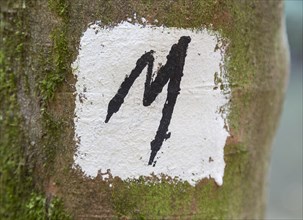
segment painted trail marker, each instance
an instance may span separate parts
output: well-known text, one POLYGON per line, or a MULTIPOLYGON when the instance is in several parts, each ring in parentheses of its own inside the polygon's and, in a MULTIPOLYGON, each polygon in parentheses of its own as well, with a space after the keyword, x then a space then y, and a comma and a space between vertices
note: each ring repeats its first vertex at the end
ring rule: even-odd
POLYGON ((123 179, 162 174, 177 177, 194 185, 196 181, 206 178, 214 178, 219 185, 223 184, 224 166, 224 146, 228 135, 226 118, 227 114, 227 104, 229 100, 228 86, 224 70, 224 49, 217 46, 221 43, 218 34, 210 33, 206 30, 195 30, 159 27, 123 22, 114 27, 103 27, 96 24, 90 25, 81 38, 78 58, 72 65, 77 81, 76 85, 75 132, 75 137, 77 141, 77 151, 75 157, 75 164, 79 166, 86 175, 93 177, 97 176, 98 172, 110 171, 113 176, 118 176, 123 179), (217 89, 220 83, 225 90, 217 89))

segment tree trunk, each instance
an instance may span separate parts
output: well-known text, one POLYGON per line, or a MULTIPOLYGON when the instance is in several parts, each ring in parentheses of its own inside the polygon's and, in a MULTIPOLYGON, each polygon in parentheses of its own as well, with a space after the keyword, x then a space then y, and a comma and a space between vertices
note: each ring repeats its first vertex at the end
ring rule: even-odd
MULTIPOLYGON (((274 0, 262 1, 207 0, 177 1, 155 0, 101 0, 97 1, 79 0, 51 0, 47 1, 31 0, 8 1, 1 1, 0 99, 1 106, 0 125, 0 215, 1 219, 109 219, 114 218, 137 219, 260 219, 264 216, 266 179, 272 139, 276 128, 283 100, 288 67, 288 56, 283 19, 283 2, 274 0), (143 175, 139 178, 125 178, 113 173, 101 171, 93 177, 89 177, 80 163, 75 163, 78 152, 86 153, 82 148, 84 137, 79 137, 81 127, 77 111, 79 105, 82 110, 87 97, 76 89, 87 72, 81 70, 81 50, 86 51, 85 34, 96 20, 96 36, 104 36, 125 25, 140 31, 150 30, 155 34, 157 30, 177 33, 189 33, 191 40, 186 47, 179 36, 169 47, 159 48, 166 40, 155 41, 155 52, 152 56, 156 59, 162 49, 166 51, 168 63, 161 66, 179 73, 179 84, 171 77, 168 81, 167 105, 160 101, 159 121, 163 104, 163 121, 165 121, 165 105, 169 110, 171 100, 175 100, 171 113, 172 120, 169 129, 173 129, 182 101, 182 96, 186 89, 187 66, 192 60, 191 50, 207 44, 204 38, 195 45, 195 39, 200 36, 214 36, 218 44, 212 50, 198 55, 206 59, 208 53, 220 52, 219 72, 213 71, 214 79, 212 92, 224 93, 227 102, 224 108, 226 114, 224 131, 229 137, 224 141, 223 183, 211 173, 207 178, 199 178, 191 184, 190 179, 177 179, 172 175, 143 175), (178 84, 181 88, 180 93, 171 92, 178 84), (78 69, 72 69, 76 63, 78 54, 78 69), (179 64, 168 59, 181 59, 179 64), (178 50, 174 55, 173 43, 178 50), (182 59, 181 50, 186 54, 182 59)), ((177 136, 172 131, 171 136, 162 137, 160 146, 151 149, 158 157, 168 142, 177 136)), ((128 70, 114 88, 115 94, 124 78, 136 66, 136 62, 131 62, 128 70)), ((117 110, 113 110, 113 115, 106 126, 113 126, 118 116, 117 110)), ((121 54, 132 45, 125 43, 122 47, 121 54)), ((144 165, 149 169, 156 160, 150 157, 150 165, 144 165)), ((126 57, 122 57, 114 64, 119 66, 126 57)), ((130 32, 125 39, 139 36, 130 32)), ((128 98, 118 112, 131 102, 128 98)), ((91 126, 89 131, 81 130, 88 133, 95 133, 91 126)), ((213 128, 210 122, 208 128, 211 134, 213 128)), ((87 68, 100 64, 92 62, 87 68)), ((144 52, 133 58, 138 60, 144 52)), ((210 163, 217 159, 209 157, 210 163)), ((167 93, 163 88, 164 100, 167 93)), ((155 166, 161 166, 159 161, 155 166)), ((156 142, 161 139, 155 137, 156 142)))

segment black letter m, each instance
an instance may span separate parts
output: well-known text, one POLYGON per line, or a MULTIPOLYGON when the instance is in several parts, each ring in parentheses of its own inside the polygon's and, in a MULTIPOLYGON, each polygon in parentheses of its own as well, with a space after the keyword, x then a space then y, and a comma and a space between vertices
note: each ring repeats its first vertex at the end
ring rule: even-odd
POLYGON ((155 166, 155 162, 154 160, 164 141, 170 137, 170 133, 167 134, 176 101, 180 91, 180 87, 181 79, 183 75, 183 71, 187 49, 190 42, 191 38, 187 36, 182 36, 177 43, 172 46, 168 56, 166 64, 160 68, 154 81, 152 78, 154 59, 153 55, 154 51, 147 52, 138 59, 136 63, 136 67, 132 70, 130 75, 125 78, 116 94, 109 103, 105 122, 108 122, 114 113, 118 112, 128 92, 136 79, 141 73, 146 66, 148 66, 145 84, 143 103, 144 106, 149 106, 156 98, 158 94, 162 92, 163 87, 168 83, 167 96, 162 112, 162 117, 157 131, 154 140, 151 141, 151 152, 148 164, 155 166))

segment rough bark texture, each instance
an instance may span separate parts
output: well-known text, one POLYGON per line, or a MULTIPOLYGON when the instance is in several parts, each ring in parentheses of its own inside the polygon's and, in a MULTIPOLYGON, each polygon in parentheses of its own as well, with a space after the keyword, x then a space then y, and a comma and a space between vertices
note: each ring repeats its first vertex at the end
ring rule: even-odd
POLYGON ((275 0, 262 1, 218 0, 193 0, 189 1, 145 0, 51 0, 47 1, 27 0, 11 1, 0 1, 1 11, 0 94, 0 194, 0 219, 7 219, 52 219, 63 219, 140 218, 154 219, 158 218, 205 219, 261 219, 264 213, 264 201, 267 171, 271 141, 275 131, 283 99, 288 66, 287 59, 287 50, 283 36, 283 2, 275 0), (110 179, 112 186, 100 179, 84 179, 80 171, 72 168, 75 145, 73 138, 74 98, 74 80, 69 64, 75 60, 81 35, 91 21, 100 20, 106 24, 116 24, 135 12, 150 21, 157 19, 160 25, 188 28, 211 27, 230 40, 227 54, 229 58, 227 70, 232 91, 229 120, 231 135, 225 146, 225 159, 226 165, 223 186, 218 187, 213 180, 203 180, 193 188, 190 184, 155 179, 152 185, 144 184, 144 179, 127 183, 117 178, 110 179))

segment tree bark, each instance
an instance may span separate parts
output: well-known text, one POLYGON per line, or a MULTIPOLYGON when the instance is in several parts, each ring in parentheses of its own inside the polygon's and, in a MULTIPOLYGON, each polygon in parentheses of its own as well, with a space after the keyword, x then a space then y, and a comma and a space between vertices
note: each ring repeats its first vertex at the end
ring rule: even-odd
POLYGON ((32 0, 8 1, 0 1, 1 11, 0 91, 1 114, 0 119, 0 215, 1 219, 22 219, 26 216, 33 219, 109 219, 114 218, 137 219, 260 219, 264 216, 266 180, 272 139, 275 132, 283 100, 288 70, 288 49, 286 45, 283 15, 283 2, 275 0, 261 1, 215 0, 170 1, 162 0, 102 0, 98 1, 80 0, 52 0, 46 1, 32 0), (73 167, 76 148, 74 137, 75 81, 70 64, 76 59, 81 36, 91 22, 100 20, 106 25, 114 26, 134 14, 150 21, 157 21, 156 26, 187 28, 208 28, 218 32, 228 40, 226 68, 231 92, 228 121, 230 133, 224 148, 224 159, 226 163, 223 186, 218 186, 213 179, 204 179, 194 186, 181 182, 170 183, 155 178, 152 185, 145 184, 145 178, 130 182, 115 178, 110 179, 111 184, 101 178, 86 178, 79 169, 73 167))

